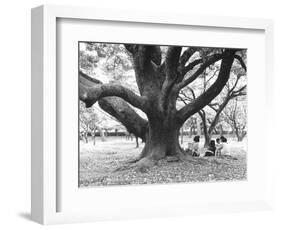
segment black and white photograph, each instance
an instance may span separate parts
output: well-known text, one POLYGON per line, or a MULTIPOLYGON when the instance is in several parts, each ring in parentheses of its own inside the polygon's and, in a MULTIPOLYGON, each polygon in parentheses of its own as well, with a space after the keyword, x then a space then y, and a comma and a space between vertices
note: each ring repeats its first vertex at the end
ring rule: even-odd
POLYGON ((231 182, 247 180, 247 48, 179 46, 142 44, 124 44, 89 41, 78 41, 79 61, 78 77, 79 87, 79 119, 78 124, 79 154, 79 188, 102 186, 183 183, 231 182))

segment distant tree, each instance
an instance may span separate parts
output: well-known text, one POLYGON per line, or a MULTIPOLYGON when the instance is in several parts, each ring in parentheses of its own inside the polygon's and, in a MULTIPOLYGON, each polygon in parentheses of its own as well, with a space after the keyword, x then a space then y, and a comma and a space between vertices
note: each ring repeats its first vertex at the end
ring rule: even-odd
POLYGON ((228 123, 231 127, 237 138, 239 142, 243 140, 247 133, 246 129, 247 123, 247 111, 246 104, 245 100, 240 100, 237 98, 224 110, 223 115, 223 117, 224 121, 228 123))
POLYGON ((98 118, 95 112, 94 111, 93 107, 87 109, 83 104, 80 104, 80 112, 79 116, 80 122, 80 129, 84 130, 82 131, 82 135, 83 134, 81 138, 83 139, 84 138, 86 143, 88 143, 88 137, 90 133, 92 137, 93 135, 93 142, 95 146, 95 134, 98 127, 98 118))
POLYGON ((136 148, 139 148, 139 141, 137 136, 135 136, 136 142, 136 148))

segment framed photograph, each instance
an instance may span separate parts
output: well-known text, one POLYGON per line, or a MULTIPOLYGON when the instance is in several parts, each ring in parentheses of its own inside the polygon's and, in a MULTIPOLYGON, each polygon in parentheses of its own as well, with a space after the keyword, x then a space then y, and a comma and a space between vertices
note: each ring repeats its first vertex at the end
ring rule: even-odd
POLYGON ((274 76, 273 71, 273 24, 270 20, 206 16, 176 15, 171 13, 122 11, 48 5, 32 9, 32 201, 31 208, 33 220, 43 224, 50 224, 117 219, 157 217, 203 213, 248 211, 272 209, 272 192, 271 161, 273 152, 270 133, 274 133, 273 115, 275 102, 273 95, 274 76))

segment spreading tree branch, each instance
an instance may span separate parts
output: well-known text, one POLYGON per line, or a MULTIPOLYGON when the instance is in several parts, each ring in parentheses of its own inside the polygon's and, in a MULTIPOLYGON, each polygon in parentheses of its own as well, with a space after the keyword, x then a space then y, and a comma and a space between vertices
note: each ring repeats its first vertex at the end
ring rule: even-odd
POLYGON ((199 76, 204 72, 207 67, 222 59, 224 55, 222 54, 215 54, 210 57, 200 66, 196 72, 186 79, 185 79, 182 81, 177 85, 178 89, 179 90, 183 88, 193 82, 199 76))
POLYGON ((155 90, 160 90, 160 86, 164 80, 160 73, 161 66, 161 51, 159 46, 147 45, 130 45, 126 44, 125 47, 132 55, 134 70, 135 72, 136 82, 138 86, 140 94, 142 95, 145 93, 145 89, 149 84, 155 90))
POLYGON ((172 46, 168 48, 167 55, 165 61, 165 68, 166 70, 165 79, 162 85, 162 95, 160 104, 161 104, 163 110, 165 111, 167 107, 168 103, 168 98, 170 95, 174 86, 179 75, 178 70, 178 66, 180 58, 182 47, 176 46, 172 46))
POLYGON ((245 85, 240 88, 236 90, 233 90, 230 95, 233 99, 234 98, 240 96, 245 96, 246 94, 245 89, 246 91, 247 85, 245 85))
MULTIPOLYGON (((140 138, 145 141, 146 133, 148 129, 148 121, 144 119, 137 114, 134 109, 132 109, 130 105, 122 99, 118 97, 106 97, 104 98, 99 100, 98 103, 101 108, 102 109, 109 114, 115 118, 125 126, 128 131, 128 132, 132 133, 140 138)), ((89 76, 81 71, 80 70, 79 78, 80 82, 82 82, 90 87, 98 84, 102 84, 102 82, 96 79, 89 76)))
POLYGON ((181 81, 184 77, 184 76, 196 66, 199 64, 203 63, 203 59, 197 59, 193 61, 186 66, 181 70, 181 79, 182 77, 181 81))
POLYGON ((182 47, 176 46, 172 46, 168 48, 167 54, 165 62, 167 73, 167 78, 173 78, 177 77, 177 68, 179 63, 182 47))
POLYGON ((198 51, 198 48, 194 47, 189 47, 188 49, 184 51, 180 58, 180 68, 182 69, 184 68, 186 64, 193 55, 195 53, 198 51))
POLYGON ((144 142, 146 138, 146 134, 148 130, 148 121, 139 116, 131 107, 131 106, 122 99, 117 97, 109 97, 98 101, 98 103, 101 109, 102 109, 108 113, 115 118, 124 125, 129 133, 133 133, 135 136, 140 137, 144 142))
POLYGON ((121 98, 137 108, 142 109, 140 110, 145 111, 145 107, 146 99, 145 97, 139 96, 132 91, 120 85, 111 83, 90 85, 86 84, 84 80, 80 78, 79 91, 79 98, 85 103, 87 108, 91 107, 94 103, 101 99, 105 97, 116 96, 121 98))
MULTIPOLYGON (((217 78, 213 85, 209 87, 206 91, 189 104, 185 106, 177 112, 178 122, 183 123, 186 119, 194 114, 200 110, 212 101, 221 91, 227 82, 229 78, 230 72, 234 59, 234 57, 236 50, 230 49, 226 49, 222 55, 215 55, 212 59, 212 64, 221 58, 222 58, 222 60, 220 70, 217 78)), ((202 65, 207 66, 201 71, 203 72, 206 67, 210 65, 210 59, 208 63, 209 64, 202 65)), ((184 86, 186 83, 186 81, 184 81, 184 86)))
POLYGON ((247 67, 241 56, 237 55, 234 56, 236 60, 237 59, 240 63, 240 64, 245 71, 247 72, 247 67))

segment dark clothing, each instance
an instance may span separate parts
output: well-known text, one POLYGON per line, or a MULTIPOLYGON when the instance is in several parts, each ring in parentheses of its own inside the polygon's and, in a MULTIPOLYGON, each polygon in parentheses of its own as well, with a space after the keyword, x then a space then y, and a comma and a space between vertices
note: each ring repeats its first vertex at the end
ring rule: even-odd
POLYGON ((215 156, 216 148, 217 147, 212 147, 210 145, 205 153, 205 156, 215 156))
POLYGON ((198 153, 195 151, 193 151, 192 154, 193 157, 199 157, 199 153, 198 153))

